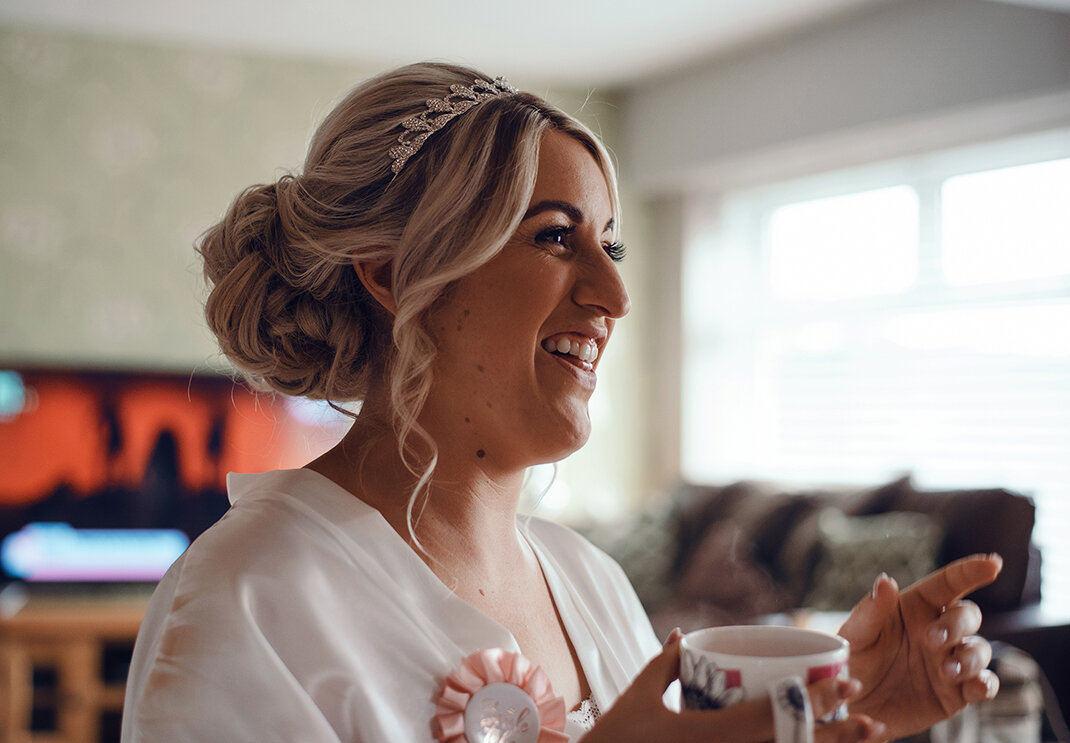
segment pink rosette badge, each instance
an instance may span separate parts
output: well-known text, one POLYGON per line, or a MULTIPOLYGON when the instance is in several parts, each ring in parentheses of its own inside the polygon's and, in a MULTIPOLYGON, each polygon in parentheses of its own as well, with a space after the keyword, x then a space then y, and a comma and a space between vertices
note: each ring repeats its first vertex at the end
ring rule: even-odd
POLYGON ((435 700, 436 712, 432 722, 432 732, 439 743, 566 743, 570 739, 564 733, 566 714, 563 698, 554 695, 549 679, 543 670, 520 654, 498 649, 477 651, 463 659, 461 666, 448 676, 440 693, 435 700))

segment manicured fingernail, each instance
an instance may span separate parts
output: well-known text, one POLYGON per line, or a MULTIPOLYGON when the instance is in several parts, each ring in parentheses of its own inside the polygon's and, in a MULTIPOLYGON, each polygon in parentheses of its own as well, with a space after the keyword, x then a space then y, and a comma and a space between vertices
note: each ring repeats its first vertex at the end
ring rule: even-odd
POLYGON ((876 599, 877 597, 878 589, 879 585, 883 579, 888 579, 889 577, 887 573, 883 572, 876 578, 874 582, 871 593, 871 598, 876 599))
POLYGON ((945 663, 943 667, 945 675, 949 678, 956 678, 961 672, 961 664, 957 661, 952 660, 945 663))
POLYGON ((986 698, 990 699, 994 697, 997 691, 995 678, 991 676, 985 676, 984 682, 986 689, 986 698))
POLYGON ((940 647, 948 640, 948 632, 945 628, 939 627, 935 627, 930 630, 929 636, 930 644, 934 647, 940 647))

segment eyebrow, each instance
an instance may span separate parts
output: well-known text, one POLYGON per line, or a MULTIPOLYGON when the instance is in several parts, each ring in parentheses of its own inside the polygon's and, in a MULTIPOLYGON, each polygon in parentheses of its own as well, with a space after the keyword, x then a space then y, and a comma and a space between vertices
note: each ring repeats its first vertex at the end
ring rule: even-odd
MULTIPOLYGON (((547 211, 559 211, 563 213, 571 220, 575 222, 582 222, 584 218, 583 212, 574 205, 566 201, 556 200, 544 200, 530 207, 524 215, 521 221, 525 221, 537 215, 547 211)), ((603 232, 613 230, 616 221, 612 218, 604 226, 603 232)))

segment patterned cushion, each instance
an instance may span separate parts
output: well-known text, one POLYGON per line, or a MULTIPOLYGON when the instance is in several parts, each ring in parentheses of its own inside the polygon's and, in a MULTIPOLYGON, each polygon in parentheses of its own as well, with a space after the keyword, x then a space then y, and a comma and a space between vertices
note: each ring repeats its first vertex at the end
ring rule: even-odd
POLYGON ((848 610, 872 589, 873 580, 882 572, 886 572, 904 588, 935 569, 943 532, 942 526, 931 517, 920 513, 897 512, 868 516, 847 516, 837 509, 828 508, 818 518, 818 558, 811 585, 804 602, 807 607, 821 610, 842 611, 848 610))
POLYGON ((679 582, 679 595, 692 600, 717 606, 727 613, 740 619, 782 611, 792 606, 783 589, 755 557, 755 547, 737 526, 726 521, 717 523, 709 528, 681 574, 679 582))

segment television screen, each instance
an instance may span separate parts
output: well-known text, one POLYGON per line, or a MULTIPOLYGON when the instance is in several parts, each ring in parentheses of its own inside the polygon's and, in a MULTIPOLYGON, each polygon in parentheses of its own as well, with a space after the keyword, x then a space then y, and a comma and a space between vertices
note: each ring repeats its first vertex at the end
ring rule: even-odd
POLYGON ((223 374, 180 374, 29 368, 0 368, 0 534, 0 582, 149 582, 157 580, 192 541, 226 511, 225 474, 302 466, 334 444, 344 433, 350 419, 325 405, 257 392, 223 374))

